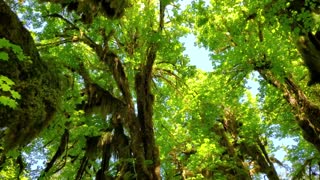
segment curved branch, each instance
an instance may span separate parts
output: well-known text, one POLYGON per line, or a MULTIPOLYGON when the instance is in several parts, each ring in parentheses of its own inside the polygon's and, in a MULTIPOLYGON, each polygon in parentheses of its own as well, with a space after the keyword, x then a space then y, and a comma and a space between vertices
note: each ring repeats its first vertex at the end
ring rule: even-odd
POLYGON ((60 140, 60 144, 55 154, 50 161, 49 163, 48 161, 46 168, 44 170, 44 174, 43 172, 42 176, 46 174, 45 173, 49 172, 50 170, 53 166, 56 161, 67 149, 67 147, 69 139, 69 130, 67 129, 65 129, 63 135, 62 135, 60 140))
POLYGON ((64 17, 61 15, 57 13, 53 13, 43 17, 49 17, 58 18, 62 20, 67 23, 67 24, 71 26, 72 29, 77 29, 75 30, 79 31, 80 35, 79 37, 75 36, 74 36, 70 38, 75 38, 74 42, 79 41, 80 41, 86 44, 100 54, 102 51, 102 47, 97 44, 85 33, 77 26, 69 20, 64 17))
POLYGON ((106 51, 102 57, 101 58, 102 61, 105 62, 112 72, 113 76, 115 79, 116 83, 122 94, 125 101, 128 105, 132 105, 133 108, 132 96, 130 92, 130 88, 128 79, 125 73, 124 67, 118 56, 114 53, 110 51, 106 50, 106 51))

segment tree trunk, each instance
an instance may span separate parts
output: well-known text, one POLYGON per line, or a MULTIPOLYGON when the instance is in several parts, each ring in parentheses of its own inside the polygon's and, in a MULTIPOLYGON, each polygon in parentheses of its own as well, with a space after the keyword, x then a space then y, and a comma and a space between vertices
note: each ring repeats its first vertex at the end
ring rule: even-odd
POLYGON ((308 100, 306 96, 299 87, 299 86, 295 84, 291 78, 285 77, 285 81, 282 85, 279 80, 277 80, 270 70, 266 69, 257 69, 261 76, 270 84, 282 92, 283 96, 292 108, 293 113, 296 118, 296 120, 302 131, 303 137, 309 142, 314 145, 316 149, 320 152, 320 108, 308 100))
POLYGON ((0 38, 4 38, 10 41, 10 43, 20 46, 26 58, 23 61, 18 58, 16 53, 8 48, 0 49, 9 55, 9 61, 4 61, 0 60, 0 75, 4 75, 16 83, 15 84, 12 89, 17 91, 21 96, 21 99, 17 101, 18 103, 17 107, 14 109, 1 105, 0 108, 0 128, 8 128, 8 129, 4 138, 5 140, 5 149, 11 149, 28 143, 33 139, 46 127, 50 124, 59 102, 61 98, 63 83, 63 77, 55 72, 54 67, 41 59, 30 32, 26 29, 20 21, 17 16, 3 0, 0 0, 0 38))

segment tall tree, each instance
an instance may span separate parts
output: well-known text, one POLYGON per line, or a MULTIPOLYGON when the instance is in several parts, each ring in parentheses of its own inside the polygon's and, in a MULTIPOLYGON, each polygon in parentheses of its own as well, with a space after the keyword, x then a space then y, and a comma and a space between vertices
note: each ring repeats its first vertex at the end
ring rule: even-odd
MULTIPOLYGON (((70 79, 70 88, 63 97, 62 107, 56 116, 57 121, 51 124, 41 141, 46 148, 51 149, 48 162, 41 176, 50 176, 64 167, 68 161, 77 161, 76 169, 73 168, 69 171, 76 171, 74 178, 80 179, 95 173, 97 178, 104 179, 108 177, 148 179, 160 179, 160 165, 158 148, 155 143, 155 138, 153 128, 153 110, 154 96, 151 89, 153 81, 155 64, 160 64, 157 69, 159 78, 161 77, 163 68, 176 62, 184 64, 184 59, 180 54, 178 39, 179 34, 175 35, 168 33, 163 19, 167 2, 144 1, 135 3, 121 20, 110 20, 109 13, 105 19, 104 14, 86 14, 91 12, 84 9, 84 4, 74 1, 78 8, 72 11, 71 4, 64 4, 64 1, 45 4, 39 4, 29 1, 27 6, 20 6, 30 14, 22 18, 31 23, 33 27, 42 29, 38 36, 38 46, 43 58, 60 64, 61 73, 70 79), (81 134, 81 130, 74 130, 92 121, 93 118, 100 126, 91 125, 92 132, 81 134), (110 171, 110 163, 115 159, 119 159, 119 164, 113 166, 112 169, 116 167, 116 171, 110 171), (175 53, 163 53, 171 46, 178 48, 175 53), (72 151, 77 148, 85 148, 85 154, 78 154, 72 151), (60 141, 52 142, 52 135, 61 134, 60 141), (100 164, 100 168, 94 169, 90 174, 86 171, 95 165, 100 164), (34 12, 41 12, 41 17, 35 19, 34 12), (141 17, 139 11, 144 11, 148 18, 141 17), (80 123, 73 119, 80 118, 86 122, 80 123), (40 20, 47 23, 45 25, 39 24, 40 20), (174 54, 175 58, 166 59, 174 54), (56 128, 65 129, 57 132, 56 128), (70 12, 65 14, 65 8, 70 12), (97 159, 101 159, 100 163, 95 160, 97 159)), ((106 8, 101 0, 101 4, 91 4, 89 8, 106 8)), ((119 3, 120 8, 124 8, 123 4, 119 3)), ((115 3, 111 2, 110 6, 114 7, 115 3)), ((172 69, 178 71, 179 66, 172 69)))
MULTIPOLYGON (((194 4, 195 13, 198 18, 195 23, 197 28, 195 32, 199 34, 199 41, 214 52, 213 58, 220 72, 230 71, 229 76, 241 83, 243 79, 253 72, 258 72, 260 76, 262 98, 261 103, 266 107, 270 107, 269 102, 274 103, 277 101, 273 100, 268 102, 266 96, 270 96, 269 99, 283 97, 286 102, 285 106, 289 106, 291 110, 287 113, 293 114, 295 118, 294 124, 298 125, 301 129, 304 139, 311 143, 319 152, 319 107, 318 105, 319 99, 316 94, 318 87, 307 87, 306 84, 311 85, 318 83, 318 46, 317 28, 318 2, 314 1, 293 1, 289 2, 277 1, 260 1, 250 3, 246 1, 229 1, 213 2, 210 7, 204 6, 204 1, 194 4), (304 69, 301 62, 301 56, 303 61, 309 72, 304 69), (310 73, 310 79, 305 76, 310 73), (278 94, 280 97, 275 97, 274 93, 278 94)), ((295 125, 290 127, 295 130, 295 125)))

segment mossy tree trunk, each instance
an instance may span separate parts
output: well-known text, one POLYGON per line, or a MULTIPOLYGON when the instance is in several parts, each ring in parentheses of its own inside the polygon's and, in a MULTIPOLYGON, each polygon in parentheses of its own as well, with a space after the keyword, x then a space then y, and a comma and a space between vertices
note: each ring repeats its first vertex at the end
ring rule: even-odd
POLYGON ((287 102, 292 108, 292 111, 296 118, 296 122, 300 127, 302 131, 303 137, 309 142, 314 145, 317 150, 320 151, 320 112, 320 108, 316 105, 311 102, 295 82, 290 78, 286 76, 284 84, 282 83, 274 76, 270 70, 266 69, 258 69, 258 71, 263 78, 270 84, 282 92, 283 96, 287 102))
POLYGON ((0 38, 4 38, 10 41, 10 43, 20 46, 26 58, 21 62, 11 49, 0 49, 9 54, 9 61, 0 61, 0 75, 3 75, 9 78, 15 82, 14 88, 21 96, 21 100, 18 101, 18 107, 14 109, 0 105, 0 128, 7 128, 5 134, 2 138, 5 142, 4 146, 6 150, 25 145, 37 136, 44 128, 48 126, 53 118, 60 100, 62 91, 62 75, 53 72, 55 67, 50 65, 41 58, 30 33, 24 26, 17 16, 3 0, 0 0, 0 38))

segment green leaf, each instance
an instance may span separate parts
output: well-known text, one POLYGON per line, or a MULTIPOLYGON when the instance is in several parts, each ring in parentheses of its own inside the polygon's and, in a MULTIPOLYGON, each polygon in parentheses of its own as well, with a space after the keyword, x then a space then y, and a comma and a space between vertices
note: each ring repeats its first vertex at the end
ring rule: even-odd
POLYGON ((25 59, 25 55, 23 54, 23 50, 20 48, 21 47, 13 44, 12 43, 11 47, 13 51, 17 56, 17 58, 21 61, 25 59))
POLYGON ((9 85, 5 84, 0 84, 0 89, 2 89, 4 91, 10 91, 11 89, 11 87, 9 85))
POLYGON ((4 96, 0 96, 0 104, 7 106, 8 106, 14 109, 14 107, 15 109, 17 105, 16 101, 13 100, 8 97, 4 96))
POLYGON ((5 52, 0 52, 0 60, 8 61, 9 58, 7 53, 5 52))
POLYGON ((9 85, 14 85, 15 84, 12 80, 5 76, 1 75, 0 76, 0 85, 3 83, 5 83, 9 85))
POLYGON ((0 48, 5 47, 9 47, 11 44, 9 41, 4 38, 0 39, 0 48))
MULTIPOLYGON (((19 60, 22 61, 25 57, 23 53, 23 51, 20 46, 10 43, 9 41, 3 38, 1 39, 0 40, 0 48, 11 48, 12 50, 16 55, 19 60)), ((4 52, 0 52, 0 60, 8 60, 9 58, 8 59, 8 54, 4 52)))
POLYGON ((21 95, 17 92, 15 91, 11 91, 11 94, 14 99, 21 99, 21 95))

